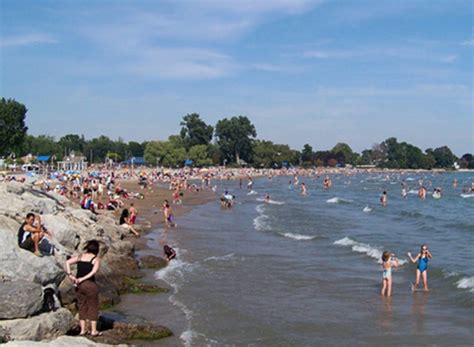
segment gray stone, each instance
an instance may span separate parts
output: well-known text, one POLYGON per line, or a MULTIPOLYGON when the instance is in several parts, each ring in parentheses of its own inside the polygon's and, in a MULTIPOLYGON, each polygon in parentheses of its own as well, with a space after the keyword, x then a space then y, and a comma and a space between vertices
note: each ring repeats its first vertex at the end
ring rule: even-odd
POLYGON ((0 319, 4 319, 23 318, 34 315, 40 311, 42 307, 42 297, 43 293, 42 286, 36 283, 24 281, 25 280, 17 280, 13 281, 0 282, 0 302, 2 303, 0 306, 0 319))
POLYGON ((84 337, 62 336, 54 340, 47 342, 21 341, 13 341, 9 342, 4 346, 13 347, 110 347, 114 346, 119 347, 127 347, 128 345, 123 344, 117 345, 113 345, 100 343, 96 343, 84 337))
POLYGON ((1 249, 0 254, 0 277, 11 279, 22 279, 30 282, 34 282, 43 285, 51 283, 59 284, 65 275, 63 269, 57 263, 54 257, 46 256, 41 258, 36 256, 31 252, 19 248, 17 242, 17 238, 8 231, 3 230, 0 224, 0 245, 1 249))
POLYGON ((0 321, 0 326, 6 330, 12 340, 28 340, 37 341, 54 338, 65 334, 76 326, 76 322, 71 312, 64 308, 61 308, 57 310, 58 311, 45 313, 31 318, 25 319, 6 320, 0 321))

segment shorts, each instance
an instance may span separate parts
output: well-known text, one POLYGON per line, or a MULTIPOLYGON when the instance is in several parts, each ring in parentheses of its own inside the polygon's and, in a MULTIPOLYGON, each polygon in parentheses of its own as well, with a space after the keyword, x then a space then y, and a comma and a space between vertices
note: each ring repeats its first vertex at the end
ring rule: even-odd
POLYGON ((35 250, 34 242, 32 238, 30 237, 27 238, 27 239, 20 244, 20 248, 27 250, 31 252, 34 252, 35 250))

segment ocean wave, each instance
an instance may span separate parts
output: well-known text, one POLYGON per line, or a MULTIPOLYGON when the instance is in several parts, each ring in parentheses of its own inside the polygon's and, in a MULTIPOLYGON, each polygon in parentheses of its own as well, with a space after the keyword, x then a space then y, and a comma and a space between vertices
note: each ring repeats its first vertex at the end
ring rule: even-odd
POLYGON ((366 212, 371 212, 372 211, 372 207, 371 209, 368 205, 364 207, 362 211, 368 213, 366 212))
POLYGON ((266 215, 262 214, 253 219, 253 223, 254 227, 257 231, 267 231, 271 230, 271 227, 268 221, 269 221, 269 217, 266 215))
POLYGON ((457 286, 457 288, 464 289, 469 289, 470 292, 474 293, 474 276, 470 277, 464 277, 460 279, 460 280, 456 282, 457 286))
POLYGON ((205 259, 204 258, 204 262, 211 261, 224 261, 232 259, 235 255, 234 253, 230 253, 222 256, 212 256, 205 259))
POLYGON ((266 203, 278 205, 282 205, 286 203, 282 201, 276 201, 271 199, 268 201, 264 200, 266 199, 260 198, 255 199, 260 202, 264 202, 266 203))
POLYGON ((466 198, 470 198, 474 197, 474 194, 470 193, 472 194, 461 194, 460 196, 465 199, 466 198))
POLYGON ((316 238, 316 236, 312 236, 287 232, 289 233, 281 233, 279 234, 285 237, 300 241, 301 240, 311 240, 315 238, 316 238))
POLYGON ((180 338, 182 340, 185 347, 189 347, 192 346, 192 341, 199 335, 193 330, 189 329, 181 333, 180 338))
POLYGON ((334 197, 329 199, 325 202, 335 204, 344 203, 346 204, 354 202, 352 200, 336 197, 334 197))
MULTIPOLYGON (((381 259, 383 252, 379 247, 374 247, 368 244, 363 243, 353 240, 348 237, 344 237, 343 239, 338 240, 333 243, 336 245, 347 246, 351 246, 353 251, 356 252, 365 254, 374 259, 381 264, 382 260, 381 259)), ((407 261, 399 258, 399 264, 401 265, 407 263, 407 261)))
POLYGON ((254 195, 258 194, 256 191, 252 190, 246 194, 249 195, 254 195))

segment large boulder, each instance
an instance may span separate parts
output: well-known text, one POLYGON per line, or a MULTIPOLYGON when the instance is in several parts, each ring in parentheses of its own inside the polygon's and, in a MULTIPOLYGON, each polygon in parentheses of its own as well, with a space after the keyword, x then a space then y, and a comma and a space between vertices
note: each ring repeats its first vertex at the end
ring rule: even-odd
POLYGON ((76 322, 71 312, 64 308, 61 308, 56 311, 46 313, 27 319, 0 320, 0 326, 8 332, 8 334, 12 340, 27 340, 38 341, 48 339, 52 339, 59 336, 64 335, 76 326, 76 322))
POLYGON ((42 299, 43 293, 42 286, 36 283, 22 280, 17 280, 13 281, 8 281, 0 282, 0 319, 4 319, 23 318, 31 316, 39 312, 42 307, 42 299))
POLYGON ((79 223, 68 218, 63 214, 46 214, 41 216, 42 222, 45 227, 53 234, 53 240, 57 242, 63 246, 72 250, 76 249, 80 241, 78 233, 87 231, 83 224, 79 223))
POLYGON ((9 231, 5 231, 0 224, 0 277, 8 279, 22 279, 30 282, 34 282, 43 285, 52 283, 59 284, 65 275, 63 269, 57 263, 54 257, 38 257, 28 251, 19 248, 17 244, 17 238, 9 231))
POLYGON ((62 336, 54 340, 47 342, 21 341, 11 341, 4 345, 7 347, 110 347, 114 346, 119 347, 128 347, 124 344, 114 345, 99 343, 92 341, 85 337, 80 337, 66 336, 62 336))

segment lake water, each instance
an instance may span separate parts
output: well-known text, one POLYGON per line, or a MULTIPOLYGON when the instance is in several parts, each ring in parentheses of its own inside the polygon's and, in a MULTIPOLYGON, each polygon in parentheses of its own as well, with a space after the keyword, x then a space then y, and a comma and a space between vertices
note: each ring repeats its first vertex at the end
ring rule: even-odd
POLYGON ((474 345, 474 196, 462 194, 462 188, 472 185, 473 173, 451 173, 447 174, 389 174, 331 175, 333 186, 329 191, 322 188, 323 177, 299 177, 308 186, 308 196, 302 196, 298 187, 288 187, 289 177, 263 178, 256 180, 251 195, 235 181, 216 182, 218 194, 227 189, 237 197, 234 209, 222 209, 217 202, 198 207, 178 221, 178 228, 166 233, 167 242, 178 250, 178 259, 154 275, 172 286, 171 303, 184 313, 186 322, 182 332, 177 332, 186 345, 195 346, 290 346, 392 344, 403 345, 474 345), (411 292, 410 281, 414 281, 416 265, 408 262, 406 252, 417 253, 422 243, 427 243, 433 256, 429 263, 428 275, 430 292, 411 292), (393 273, 393 295, 390 300, 379 295, 382 276, 380 257, 383 250, 391 250, 402 260, 403 265, 393 273), (421 202, 416 193, 419 179, 423 179, 428 189, 427 199, 421 202), (404 179, 411 189, 406 200, 400 196, 400 184, 404 179), (443 187, 443 197, 438 200, 431 198, 431 191, 438 186, 443 187), (379 203, 379 197, 383 190, 388 191, 388 206, 384 209, 379 203), (274 203, 266 204, 260 200, 269 192, 274 203), (452 183, 455 177, 459 182, 457 189, 452 183))

